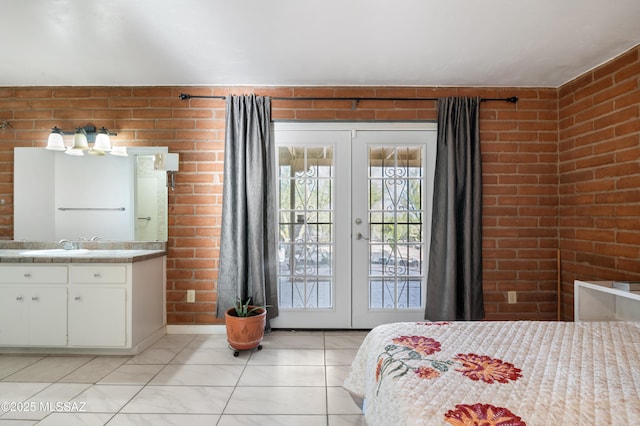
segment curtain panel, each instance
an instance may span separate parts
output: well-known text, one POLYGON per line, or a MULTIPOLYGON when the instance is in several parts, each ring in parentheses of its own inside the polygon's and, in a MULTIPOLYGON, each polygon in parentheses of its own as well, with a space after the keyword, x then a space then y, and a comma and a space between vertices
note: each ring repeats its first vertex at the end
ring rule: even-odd
POLYGON ((479 128, 479 98, 443 98, 438 101, 438 132, 436 165, 434 185, 433 212, 425 318, 433 321, 450 320, 481 320, 484 316, 482 281, 482 182, 479 128))
POLYGON ((267 318, 277 317, 277 276, 275 202, 276 191, 274 170, 275 154, 270 132, 271 110, 270 98, 252 95, 240 96, 226 96, 226 109, 224 171, 221 240, 217 292, 217 317, 223 317, 226 310, 234 305, 237 299, 245 300, 251 296, 254 305, 268 305, 267 318))

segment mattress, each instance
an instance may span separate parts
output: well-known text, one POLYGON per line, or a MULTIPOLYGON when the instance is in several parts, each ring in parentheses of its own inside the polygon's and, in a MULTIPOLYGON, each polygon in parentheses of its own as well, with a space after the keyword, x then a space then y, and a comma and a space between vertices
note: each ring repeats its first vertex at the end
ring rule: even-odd
POLYGON ((550 322, 516 321, 512 322, 439 322, 393 323, 377 327, 368 334, 357 353, 343 387, 358 401, 364 400, 364 413, 367 425, 493 425, 510 426, 535 425, 640 425, 640 322, 550 322))

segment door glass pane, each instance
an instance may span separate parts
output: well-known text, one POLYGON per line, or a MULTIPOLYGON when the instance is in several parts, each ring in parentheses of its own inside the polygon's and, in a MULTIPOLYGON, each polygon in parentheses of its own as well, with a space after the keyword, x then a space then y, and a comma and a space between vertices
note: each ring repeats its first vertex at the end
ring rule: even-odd
POLYGON ((334 220, 334 159, 332 146, 311 147, 307 146, 280 146, 278 150, 279 208, 279 264, 278 279, 279 307, 292 309, 329 308, 333 307, 334 220))
POLYGON ((419 146, 371 146, 368 151, 369 194, 368 201, 369 225, 369 309, 395 309, 420 308, 422 300, 423 262, 423 226, 422 222, 423 166, 423 149, 419 146))

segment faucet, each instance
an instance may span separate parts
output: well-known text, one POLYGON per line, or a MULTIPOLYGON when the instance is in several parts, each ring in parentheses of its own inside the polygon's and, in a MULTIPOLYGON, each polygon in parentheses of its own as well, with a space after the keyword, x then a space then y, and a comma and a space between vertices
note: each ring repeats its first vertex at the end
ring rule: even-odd
POLYGON ((63 246, 61 247, 65 250, 74 250, 78 249, 78 244, 69 240, 65 239, 63 239, 59 241, 59 244, 63 246))
POLYGON ((98 241, 102 239, 103 238, 98 236, 94 236, 92 237, 91 237, 90 241, 98 241))

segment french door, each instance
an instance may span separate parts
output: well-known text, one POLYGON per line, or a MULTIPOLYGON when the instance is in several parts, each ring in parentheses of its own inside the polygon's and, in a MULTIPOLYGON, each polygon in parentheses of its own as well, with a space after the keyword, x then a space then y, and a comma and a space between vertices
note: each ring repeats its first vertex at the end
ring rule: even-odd
POLYGON ((278 275, 279 317, 272 321, 273 328, 370 328, 386 322, 421 320, 424 312, 436 138, 435 123, 274 123, 273 130, 277 160, 278 204, 278 275))

